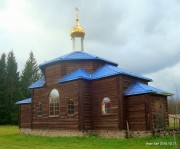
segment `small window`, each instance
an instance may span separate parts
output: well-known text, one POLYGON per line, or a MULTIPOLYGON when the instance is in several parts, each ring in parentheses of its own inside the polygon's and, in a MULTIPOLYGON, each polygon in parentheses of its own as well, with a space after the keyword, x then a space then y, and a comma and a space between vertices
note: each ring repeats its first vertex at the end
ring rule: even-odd
POLYGON ((49 112, 50 116, 55 116, 59 115, 59 94, 58 90, 54 89, 53 89, 50 94, 49 103, 49 112))
POLYGON ((74 104, 73 100, 69 100, 68 105, 68 115, 73 115, 74 113, 74 104))
POLYGON ((105 97, 102 102, 102 114, 104 115, 112 113, 111 112, 111 102, 109 98, 107 97, 105 97))
POLYGON ((42 116, 42 103, 39 103, 37 107, 37 116, 42 116))

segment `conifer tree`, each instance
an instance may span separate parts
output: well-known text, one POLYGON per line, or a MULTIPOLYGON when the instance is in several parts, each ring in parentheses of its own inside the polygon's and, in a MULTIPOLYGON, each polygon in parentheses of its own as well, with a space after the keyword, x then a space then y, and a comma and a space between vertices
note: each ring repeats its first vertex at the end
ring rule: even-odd
POLYGON ((6 90, 6 55, 4 52, 1 56, 0 61, 0 104, 3 104, 5 102, 6 90))
POLYGON ((40 71, 37 65, 37 63, 34 56, 33 52, 31 51, 29 55, 29 56, 28 60, 27 60, 24 68, 22 72, 21 79, 21 88, 22 98, 29 98, 31 95, 31 90, 28 89, 28 86, 32 84, 34 82, 40 79, 41 75, 40 71))
POLYGON ((7 62, 7 79, 6 84, 7 82, 7 89, 8 101, 11 105, 12 104, 16 101, 17 101, 17 98, 19 94, 19 88, 18 90, 19 84, 19 72, 16 70, 18 69, 17 64, 13 51, 11 51, 8 53, 7 62))
POLYGON ((6 87, 7 89, 6 82, 6 78, 7 74, 6 69, 6 55, 4 52, 1 56, 0 61, 0 124, 7 124, 8 122, 9 117, 8 119, 7 108, 8 106, 6 102, 6 87))
POLYGON ((7 60, 7 69, 6 85, 7 85, 6 96, 7 96, 6 101, 7 111, 8 123, 17 123, 18 117, 18 112, 17 107, 14 103, 20 99, 19 84, 19 75, 17 63, 14 55, 13 51, 11 51, 8 53, 7 60))

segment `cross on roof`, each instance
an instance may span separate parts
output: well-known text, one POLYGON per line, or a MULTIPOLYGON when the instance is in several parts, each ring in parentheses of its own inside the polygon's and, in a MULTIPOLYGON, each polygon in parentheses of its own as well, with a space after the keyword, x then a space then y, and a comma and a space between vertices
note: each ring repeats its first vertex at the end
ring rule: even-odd
POLYGON ((76 16, 78 19, 78 13, 79 11, 78 7, 75 7, 76 12, 76 16))

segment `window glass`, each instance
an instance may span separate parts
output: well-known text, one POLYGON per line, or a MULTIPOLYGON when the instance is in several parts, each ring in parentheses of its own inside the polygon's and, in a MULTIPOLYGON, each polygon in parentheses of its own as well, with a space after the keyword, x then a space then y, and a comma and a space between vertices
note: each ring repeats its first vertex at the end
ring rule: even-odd
POLYGON ((59 94, 58 90, 54 89, 53 89, 50 94, 49 103, 49 112, 50 116, 55 116, 59 115, 59 94))
POLYGON ((111 112, 111 102, 109 98, 107 97, 105 97, 102 102, 102 114, 110 114, 111 112))
POLYGON ((37 116, 41 116, 42 114, 42 103, 39 103, 37 106, 37 116))
POLYGON ((70 115, 74 114, 74 104, 73 100, 69 100, 68 105, 68 115, 70 115))

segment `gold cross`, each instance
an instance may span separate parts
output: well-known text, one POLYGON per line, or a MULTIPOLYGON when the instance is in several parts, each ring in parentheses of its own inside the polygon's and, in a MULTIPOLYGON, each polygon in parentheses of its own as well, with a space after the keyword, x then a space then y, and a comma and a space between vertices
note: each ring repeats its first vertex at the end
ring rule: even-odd
POLYGON ((76 16, 78 19, 78 14, 79 10, 78 7, 75 7, 75 9, 77 12, 76 11, 76 16))

